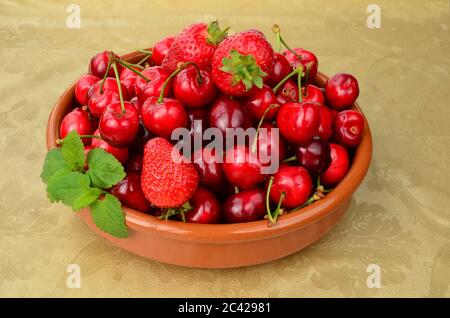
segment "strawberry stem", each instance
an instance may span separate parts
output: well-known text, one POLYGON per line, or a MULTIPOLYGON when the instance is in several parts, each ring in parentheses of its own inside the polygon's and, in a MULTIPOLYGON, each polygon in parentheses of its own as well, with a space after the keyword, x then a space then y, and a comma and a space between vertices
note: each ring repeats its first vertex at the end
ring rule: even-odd
POLYGON ((200 71, 196 64, 192 62, 185 62, 174 71, 173 71, 163 84, 157 103, 161 103, 163 101, 164 97, 164 93, 167 86, 170 81, 179 73, 184 69, 190 65, 194 65, 198 71, 198 74, 200 74, 200 71))
POLYGON ((118 88, 119 95, 121 106, 122 114, 125 114, 126 110, 125 108, 124 101, 123 97, 121 84, 119 75, 115 61, 112 65, 114 71, 117 84, 118 88))

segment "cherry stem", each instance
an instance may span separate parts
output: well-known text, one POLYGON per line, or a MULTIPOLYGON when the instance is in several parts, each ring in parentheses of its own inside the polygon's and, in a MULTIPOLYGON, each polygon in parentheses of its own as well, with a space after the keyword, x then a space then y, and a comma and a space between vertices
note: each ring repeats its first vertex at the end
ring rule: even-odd
POLYGON ((273 92, 276 93, 277 91, 288 79, 297 74, 300 74, 300 69, 301 69, 300 67, 294 70, 283 78, 277 85, 272 88, 273 92))
POLYGON ((144 67, 140 65, 142 63, 152 56, 152 54, 150 53, 148 54, 137 63, 134 64, 134 65, 143 69, 144 67))
POLYGON ((279 200, 275 211, 274 212, 274 221, 276 222, 280 213, 281 207, 281 205, 284 199, 285 199, 286 194, 287 193, 283 192, 282 193, 279 200))
POLYGON ((276 24, 272 26, 272 29, 276 36, 276 49, 279 54, 281 51, 281 42, 280 29, 278 25, 276 24))
POLYGON ((180 66, 174 71, 173 71, 163 84, 157 103, 159 103, 163 102, 164 97, 164 93, 167 86, 170 81, 179 73, 183 70, 190 65, 194 65, 198 71, 198 74, 200 74, 200 70, 198 68, 195 63, 191 62, 186 62, 180 66))
POLYGON ((279 39, 279 40, 286 48, 287 49, 292 53, 300 60, 302 60, 302 57, 299 55, 292 49, 290 47, 283 39, 281 36, 280 31, 280 29, 278 25, 274 25, 272 28, 272 31, 277 35, 277 39, 279 39))
POLYGON ((257 148, 257 141, 260 128, 263 122, 265 117, 269 111, 273 108, 277 106, 276 104, 270 104, 269 106, 264 112, 257 126, 257 128, 254 139, 252 145, 251 150, 254 154, 256 152, 257 148))
POLYGON ((298 160, 297 159, 297 158, 296 156, 292 156, 292 157, 287 158, 282 161, 282 163, 286 163, 294 161, 298 160))
MULTIPOLYGON (((298 99, 299 103, 301 103, 303 98, 302 87, 302 75, 305 73, 302 71, 300 76, 300 72, 299 75, 297 77, 298 93, 298 99)), ((297 69, 303 69, 303 67, 302 66, 297 69)))
POLYGON ((111 56, 113 56, 113 54, 109 54, 108 62, 106 70, 104 76, 100 85, 100 94, 103 94, 103 87, 109 72, 111 66, 112 60, 111 61, 111 56))
POLYGON ((132 64, 120 59, 116 59, 117 62, 124 67, 128 69, 143 79, 147 82, 151 81, 150 80, 140 72, 134 69, 133 67, 137 66, 133 64, 132 64))
POLYGON ((122 114, 125 114, 126 110, 125 108, 121 85, 120 78, 117 68, 116 63, 113 63, 112 66, 114 71, 117 84, 118 88, 119 95, 121 106, 122 114))
MULTIPOLYGON (((94 138, 98 139, 103 140, 101 136, 97 135, 79 135, 81 139, 88 138, 94 138)), ((61 145, 64 141, 64 139, 56 139, 55 144, 57 145, 61 145)))
POLYGON ((143 49, 136 49, 136 51, 141 53, 150 54, 150 55, 153 54, 152 51, 147 50, 143 49))
POLYGON ((271 188, 273 184, 274 178, 275 177, 271 176, 268 183, 268 188, 266 194, 266 209, 267 215, 271 224, 274 224, 275 222, 272 216, 270 206, 270 194, 271 188))
POLYGON ((235 194, 238 194, 240 192, 238 187, 236 186, 235 185, 234 190, 235 194))
POLYGON ((301 209, 306 206, 312 204, 315 200, 316 202, 316 199, 314 195, 312 196, 304 203, 300 206, 289 211, 289 213, 294 212, 301 209))
POLYGON ((305 82, 305 97, 307 92, 307 87, 309 79, 309 76, 312 65, 312 63, 307 63, 305 73, 304 80, 305 78, 304 84, 305 82))

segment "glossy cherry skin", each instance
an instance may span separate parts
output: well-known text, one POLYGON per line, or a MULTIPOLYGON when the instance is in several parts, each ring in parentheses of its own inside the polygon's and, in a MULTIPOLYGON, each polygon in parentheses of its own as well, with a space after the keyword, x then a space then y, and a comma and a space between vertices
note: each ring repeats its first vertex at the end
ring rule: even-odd
POLYGON ((264 117, 264 121, 272 121, 275 117, 276 113, 281 105, 278 102, 277 98, 275 94, 269 86, 264 85, 261 89, 256 90, 253 94, 246 99, 245 104, 245 108, 249 110, 249 112, 254 120, 258 122, 263 116, 266 110, 272 105, 274 106, 270 109, 264 117))
POLYGON ((120 100, 109 105, 103 113, 99 122, 99 132, 103 139, 111 145, 119 148, 128 146, 134 140, 139 128, 139 114, 134 105, 129 102, 124 102, 124 113, 122 110, 120 100))
MULTIPOLYGON (((128 95, 130 99, 135 97, 136 96, 135 89, 135 83, 138 76, 138 75, 129 69, 127 68, 123 68, 120 74, 120 80, 123 85, 127 87, 128 95)), ((140 72, 143 70, 137 67, 132 67, 136 70, 140 72)))
POLYGON ((362 139, 362 135, 364 128, 364 118, 361 113, 357 111, 349 110, 344 110, 346 111, 339 112, 335 118, 334 123, 334 127, 335 131, 334 136, 334 140, 338 143, 348 148, 352 148, 356 147, 360 143, 362 139))
POLYGON ((298 102, 299 100, 299 95, 298 84, 292 80, 288 79, 277 91, 277 95, 278 94, 283 98, 288 102, 298 102))
POLYGON ((329 108, 324 105, 318 105, 318 106, 320 114, 320 123, 318 131, 318 135, 322 140, 327 141, 330 139, 333 134, 333 128, 334 116, 332 112, 329 108))
POLYGON ((189 202, 193 206, 193 210, 185 213, 186 222, 195 223, 210 224, 219 223, 222 217, 221 207, 220 204, 215 197, 211 192, 203 188, 199 187, 194 193, 189 202))
MULTIPOLYGON (((108 63, 109 61, 109 51, 104 51, 93 56, 91 59, 89 66, 89 73, 90 73, 100 78, 103 78, 106 72, 108 63)), ((114 71, 112 67, 110 67, 107 77, 114 77, 114 71)), ((116 64, 119 74, 122 69, 122 66, 117 63, 116 64)), ((120 57, 115 54, 113 55, 118 58, 120 57)))
POLYGON ((348 152, 343 146, 336 144, 330 143, 330 149, 331 163, 329 167, 322 173, 320 177, 320 181, 324 186, 331 187, 335 186, 345 177, 348 172, 350 165, 348 152))
POLYGON ((306 87, 302 88, 303 95, 302 96, 302 102, 313 102, 321 104, 325 104, 325 98, 321 89, 316 86, 312 85, 307 85, 306 87))
MULTIPOLYGON (((117 160, 123 164, 127 162, 129 156, 129 152, 128 148, 120 148, 114 147, 109 144, 105 141, 101 139, 96 138, 92 138, 91 147, 94 148, 100 148, 112 154, 117 160)), ((99 136, 101 135, 99 133, 97 129, 94 133, 94 135, 99 136)))
POLYGON ((239 223, 255 221, 264 219, 265 214, 266 216, 265 197, 265 192, 261 189, 250 189, 252 190, 247 190, 234 194, 227 198, 223 205, 223 210, 225 218, 228 223, 239 223))
POLYGON ((297 69, 300 63, 303 67, 304 72, 308 64, 312 64, 309 73, 308 81, 309 83, 313 82, 317 74, 318 66, 318 60, 316 56, 311 52, 307 50, 300 48, 294 48, 293 50, 302 58, 298 60, 298 57, 288 50, 284 51, 284 55, 293 69, 297 69))
POLYGON ((179 128, 186 127, 188 119, 184 106, 178 100, 170 98, 164 98, 162 102, 158 103, 158 97, 149 97, 142 106, 141 113, 141 119, 146 129, 153 135, 163 137, 169 140, 171 139, 171 135, 174 129, 179 128))
POLYGON ((311 177, 305 168, 296 166, 285 166, 280 167, 278 171, 274 176, 273 183, 270 192, 270 200, 276 205, 279 201, 283 192, 286 194, 281 204, 281 207, 291 209, 299 206, 306 202, 311 194, 313 185, 311 177))
POLYGON ((195 67, 191 65, 181 71, 174 77, 173 86, 173 91, 174 95, 181 103, 187 107, 203 107, 209 104, 217 94, 218 90, 213 82, 211 73, 207 70, 200 70, 201 77, 200 78, 195 67))
POLYGON ((167 36, 154 44, 152 51, 152 56, 151 58, 155 65, 159 66, 161 65, 163 60, 166 56, 172 44, 175 39, 175 36, 167 36))
POLYGON ((283 105, 278 112, 276 121, 282 135, 285 139, 293 143, 301 145, 309 144, 317 133, 320 123, 320 113, 317 104, 313 103, 288 103, 283 105))
POLYGON ((272 87, 276 85, 277 84, 289 74, 292 70, 292 69, 290 64, 284 55, 280 53, 274 53, 273 61, 274 61, 272 70, 266 80, 267 85, 271 86, 272 87))
MULTIPOLYGON (((260 127, 261 130, 258 134, 257 139, 258 151, 258 155, 262 158, 266 158, 271 157, 271 160, 276 160, 280 161, 284 159, 285 155, 285 142, 280 134, 278 134, 278 138, 276 138, 274 130, 276 127, 269 123, 263 123, 260 127), (262 130, 265 129, 265 132, 262 130)), ((271 163, 263 164, 269 166, 271 163)), ((265 159, 261 159, 261 161, 265 161, 265 159)))
POLYGON ((146 212, 150 210, 151 206, 150 202, 146 199, 142 191, 141 186, 141 177, 139 173, 135 172, 128 172, 126 177, 111 189, 111 194, 118 198, 121 203, 126 206, 139 211, 146 212))
MULTIPOLYGON (((90 119, 88 112, 81 108, 76 108, 73 110, 64 117, 61 123, 59 133, 60 131, 60 138, 63 139, 67 136, 68 133, 74 130, 80 135, 90 135, 95 129, 94 123, 90 119)), ((91 138, 83 138, 82 140, 85 145, 89 145, 91 142, 91 138)))
POLYGON ((100 80, 100 78, 94 75, 90 74, 85 74, 78 80, 75 86, 75 97, 79 104, 83 106, 87 105, 89 98, 88 93, 92 86, 100 80))
MULTIPOLYGON (((103 92, 100 91, 101 81, 93 85, 90 93, 91 95, 88 103, 88 107, 92 115, 97 118, 100 118, 107 106, 112 103, 120 100, 118 86, 115 78, 106 78, 103 87, 103 92)), ((127 89, 122 83, 121 85, 122 93, 124 100, 128 100, 128 96, 127 89)))
POLYGON ((130 145, 129 147, 132 152, 137 153, 143 153, 144 148, 146 144, 153 136, 147 131, 141 120, 139 127, 139 128, 137 133, 134 139, 130 145))
POLYGON ((333 108, 337 110, 343 110, 352 106, 358 97, 359 95, 359 86, 356 78, 349 74, 336 74, 328 80, 325 86, 325 95, 329 105, 333 108))
MULTIPOLYGON (((149 82, 140 77, 136 77, 135 87, 135 91, 141 105, 150 97, 159 97, 164 83, 165 81, 170 75, 166 70, 159 66, 154 66, 148 68, 141 72, 143 75, 149 79, 149 82)), ((172 88, 172 80, 170 80, 164 91, 164 95, 165 97, 169 96, 172 88)))
POLYGON ((232 99, 224 95, 220 95, 215 101, 210 111, 209 118, 209 122, 211 127, 218 127, 225 136, 226 128, 238 128, 240 127, 246 129, 252 125, 251 119, 246 111, 236 99, 232 99))
POLYGON ((221 190, 225 182, 225 178, 223 173, 221 160, 217 160, 215 148, 203 148, 196 151, 193 155, 192 161, 198 173, 200 181, 200 184, 214 191, 218 191, 221 190))
POLYGON ((262 172, 263 165, 259 160, 257 154, 250 151, 249 148, 243 145, 236 145, 234 148, 227 150, 222 168, 227 179, 231 184, 236 186, 240 189, 244 190, 253 188, 264 181, 266 176, 262 172))
POLYGON ((143 154, 141 153, 131 153, 127 162, 126 161, 125 170, 128 172, 137 172, 142 171, 143 158, 143 154))
POLYGON ((324 141, 319 139, 314 139, 309 145, 305 146, 299 146, 297 152, 297 161, 299 165, 307 169, 310 174, 314 176, 317 176, 326 170, 329 166, 331 162, 330 147, 328 143, 324 141))

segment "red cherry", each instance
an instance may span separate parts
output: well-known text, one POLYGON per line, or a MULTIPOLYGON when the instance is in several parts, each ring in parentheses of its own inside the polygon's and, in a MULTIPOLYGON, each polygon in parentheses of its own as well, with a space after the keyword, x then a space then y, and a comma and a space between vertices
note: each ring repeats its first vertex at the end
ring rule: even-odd
MULTIPOLYGON (((113 52, 105 51, 104 51, 93 56, 90 62, 89 69, 89 73, 90 73, 100 78, 103 78, 106 72, 109 61, 109 54, 113 52)), ((114 77, 114 71, 112 67, 110 67, 107 77, 114 77)), ((120 64, 116 64, 119 72, 119 74, 122 69, 122 67, 120 64)), ((120 57, 115 54, 113 55, 118 58, 120 57)))
MULTIPOLYGON (((74 130, 80 135, 91 135, 95 128, 94 123, 90 119, 88 112, 81 108, 76 108, 73 110, 64 117, 61 123, 59 133, 60 131, 60 138, 63 139, 66 137, 68 133, 74 130)), ((90 144, 92 138, 83 138, 82 140, 85 145, 90 144)))
POLYGON ((76 99, 80 105, 87 105, 89 98, 88 93, 92 86, 100 80, 100 78, 94 75, 88 74, 86 74, 81 77, 77 82, 75 86, 75 95, 76 99))
POLYGON ((349 74, 336 74, 328 80, 325 86, 325 92, 326 98, 330 106, 338 110, 342 110, 351 107, 359 96, 359 87, 356 78, 349 74))
MULTIPOLYGON (((127 89, 129 98, 134 98, 136 94, 135 91, 135 85, 138 75, 129 69, 127 68, 123 68, 120 74, 120 81, 127 89)), ((140 72, 142 71, 142 69, 137 67, 132 67, 132 68, 140 72)))
POLYGON ((122 110, 121 102, 119 101, 113 103, 108 106, 102 115, 99 122, 99 130, 100 134, 104 140, 113 146, 119 148, 128 146, 134 140, 139 128, 139 115, 134 105, 129 102, 124 102, 124 110, 122 110))
POLYGON ((302 88, 303 95, 302 97, 302 101, 305 102, 313 102, 321 104, 325 104, 325 99, 323 93, 321 89, 313 85, 307 85, 306 87, 302 88))
POLYGON ((291 66, 293 70, 297 69, 300 64, 303 66, 303 70, 306 71, 307 65, 310 64, 311 66, 309 73, 308 81, 309 83, 313 82, 316 76, 318 68, 318 61, 316 56, 311 52, 307 50, 300 48, 294 48, 293 50, 302 58, 300 59, 287 49, 284 54, 291 66))
POLYGON ((284 55, 279 53, 275 53, 273 59, 274 61, 272 70, 266 80, 267 85, 271 86, 271 87, 276 85, 278 83, 284 78, 292 71, 290 63, 288 61, 284 55))
POLYGON ((151 59, 152 59, 155 65, 159 66, 161 65, 163 60, 166 56, 175 39, 175 36, 168 36, 155 43, 152 50, 152 55, 151 59))
POLYGON ((225 136, 226 128, 238 128, 240 127, 245 129, 250 127, 252 123, 250 118, 246 111, 236 99, 232 99, 225 95, 220 95, 215 101, 210 111, 209 120, 210 126, 213 127, 219 128, 225 136))
MULTIPOLYGON (((159 97, 165 80, 171 75, 166 70, 158 66, 153 66, 155 67, 150 67, 141 72, 149 81, 149 82, 140 77, 136 77, 135 87, 135 91, 141 105, 150 97, 159 97)), ((168 84, 164 90, 164 97, 169 96, 171 91, 172 85, 172 79, 168 84)))
POLYGON ((194 193, 189 201, 193 207, 193 210, 185 213, 186 222, 195 223, 210 224, 219 223, 221 219, 221 208, 220 204, 212 193, 207 190, 203 188, 199 187, 194 193))
POLYGON ((320 123, 320 112, 316 103, 287 103, 280 108, 278 112, 276 121, 281 133, 285 139, 293 143, 299 144, 301 145, 308 144, 312 141, 314 136, 317 134, 320 123))
POLYGON ((139 102, 137 96, 135 96, 128 101, 133 104, 138 112, 140 113, 141 104, 139 102))
MULTIPOLYGON (((129 153, 128 148, 117 148, 112 146, 105 141, 101 139, 97 138, 92 138, 92 140, 91 144, 92 148, 100 148, 112 154, 117 160, 123 164, 127 162, 129 155, 129 153)), ((94 135, 99 136, 101 136, 100 135, 97 129, 94 133, 94 135)))
POLYGON ((336 144, 331 143, 330 146, 331 163, 329 167, 324 171, 320 177, 321 183, 326 186, 332 187, 338 184, 346 175, 348 171, 350 166, 348 152, 343 146, 336 144))
MULTIPOLYGON (((107 106, 112 103, 120 100, 120 96, 116 79, 112 78, 106 78, 103 87, 103 92, 100 91, 101 81, 100 81, 93 85, 90 92, 91 96, 88 103, 88 107, 92 115, 97 118, 100 118, 107 106)), ((128 100, 128 95, 127 88, 121 83, 121 87, 124 100, 128 100)))
POLYGON ((297 161, 299 165, 307 169, 311 175, 316 176, 322 173, 327 169, 331 162, 330 147, 328 143, 319 139, 317 139, 312 141, 309 145, 305 146, 299 146, 297 152, 297 161))
POLYGON ((273 182, 270 192, 270 198, 273 203, 277 204, 280 200, 283 192, 285 195, 280 207, 291 209, 300 206, 308 200, 312 190, 312 180, 307 170, 303 167, 291 166, 281 166, 277 173, 274 175, 273 182))
POLYGON ((222 187, 225 181, 221 163, 217 161, 215 148, 203 148, 196 151, 193 155, 192 161, 198 173, 200 181, 200 184, 206 187, 215 191, 221 190, 222 187))
POLYGON ((229 182, 234 185, 243 190, 252 188, 265 180, 265 175, 262 174, 262 168, 263 166, 258 159, 257 154, 250 151, 249 148, 243 145, 238 145, 233 148, 228 150, 225 155, 225 161, 222 166, 225 175, 229 182))
POLYGON ((280 104, 283 104, 290 101, 291 102, 297 102, 299 101, 299 97, 298 84, 289 78, 279 89, 278 88, 276 93, 287 101, 286 102, 280 104))
POLYGON ((170 98, 164 98, 162 102, 158 102, 158 97, 151 97, 142 105, 141 114, 142 122, 147 130, 154 135, 163 137, 169 140, 174 129, 184 127, 186 127, 188 118, 183 106, 178 100, 170 98))
POLYGON ((143 153, 146 143, 153 137, 145 128, 142 122, 140 122, 138 130, 136 136, 130 145, 130 150, 136 153, 143 153))
POLYGON ((215 85, 214 85, 210 71, 206 70, 197 70, 196 66, 190 65, 178 73, 175 77, 173 83, 173 92, 176 98, 182 102, 186 107, 201 107, 205 106, 216 96, 218 91, 215 85), (200 78, 198 71, 201 74, 200 78))
POLYGON ((143 158, 143 154, 141 153, 131 153, 127 162, 125 166, 125 170, 128 172, 137 172, 142 171, 143 158))
POLYGON ((273 120, 280 105, 275 94, 270 87, 265 85, 260 89, 256 90, 255 93, 248 97, 245 102, 245 106, 249 111, 253 118, 258 121, 262 118, 266 110, 272 105, 273 105, 271 109, 267 112, 264 118, 264 121, 271 121, 273 120))
MULTIPOLYGON (((280 135, 277 140, 274 135, 273 130, 278 128, 269 123, 263 123, 260 127, 260 129, 266 129, 266 132, 264 133, 259 132, 257 138, 257 144, 259 149, 258 154, 260 157, 267 158, 271 157, 273 161, 274 160, 280 161, 284 159, 285 155, 285 142, 280 135)), ((267 165, 271 165, 268 162, 267 165)))
POLYGON ((253 189, 251 190, 242 191, 227 198, 223 206, 224 214, 226 219, 228 223, 238 223, 255 221, 264 219, 265 214, 266 216, 265 199, 265 192, 260 189, 253 189))
POLYGON ((141 186, 141 177, 139 173, 133 172, 129 172, 125 178, 117 184, 111 189, 111 194, 118 198, 121 203, 126 206, 139 211, 146 212, 150 210, 151 206, 150 202, 146 199, 142 191, 141 186))
POLYGON ((329 140, 333 133, 333 125, 334 117, 332 111, 327 107, 323 105, 318 105, 319 110, 320 114, 320 125, 318 131, 318 135, 322 140, 327 141, 329 140))
POLYGON ((334 140, 338 143, 346 147, 351 148, 356 147, 360 143, 362 139, 362 135, 364 127, 364 118, 360 112, 351 110, 346 110, 338 113, 334 121, 335 134, 334 135, 334 140))

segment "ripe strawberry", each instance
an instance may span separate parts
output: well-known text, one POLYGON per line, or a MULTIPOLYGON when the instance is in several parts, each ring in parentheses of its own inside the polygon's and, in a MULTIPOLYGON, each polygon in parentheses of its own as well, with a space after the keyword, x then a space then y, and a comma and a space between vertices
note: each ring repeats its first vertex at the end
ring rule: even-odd
POLYGON ((202 69, 210 68, 212 56, 217 45, 221 41, 225 38, 228 28, 222 31, 220 29, 217 20, 208 24, 202 23, 193 24, 185 28, 175 39, 162 63, 162 67, 172 73, 178 66, 180 62, 193 62, 202 69))
POLYGON ((169 208, 178 207, 188 201, 198 186, 199 178, 194 165, 190 162, 184 162, 181 154, 165 138, 157 137, 149 140, 144 149, 144 153, 141 182, 142 189, 145 196, 153 205, 163 208, 169 208))
POLYGON ((263 84, 263 79, 269 75, 272 69, 274 60, 274 52, 272 47, 261 32, 250 30, 249 31, 241 32, 227 38, 219 44, 213 55, 212 64, 212 74, 214 82, 221 90, 224 94, 235 96, 248 96, 254 92, 254 87, 262 88, 263 84))

